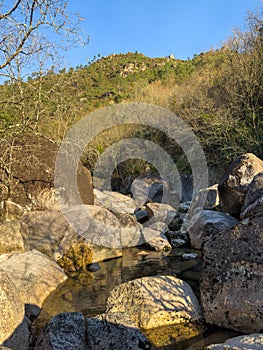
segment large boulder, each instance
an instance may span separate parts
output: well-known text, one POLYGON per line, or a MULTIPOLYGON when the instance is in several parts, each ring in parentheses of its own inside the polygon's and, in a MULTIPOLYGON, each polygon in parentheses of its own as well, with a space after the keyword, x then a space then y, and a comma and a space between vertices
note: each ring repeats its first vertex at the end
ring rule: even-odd
POLYGON ((263 171, 255 176, 253 180, 248 187, 248 190, 241 210, 241 214, 240 215, 242 219, 249 217, 252 217, 258 215, 262 215, 263 209, 263 171))
POLYGON ((86 319, 87 323, 87 341, 88 349, 93 350, 101 349, 106 350, 121 350, 125 349, 130 350, 142 350, 140 349, 150 350, 151 346, 149 342, 146 337, 142 334, 140 330, 128 315, 124 313, 106 313, 95 317, 86 319))
POLYGON ((105 208, 94 205, 78 205, 64 210, 63 214, 59 211, 37 211, 24 214, 21 219, 21 232, 23 237, 26 250, 36 249, 57 261, 74 246, 80 243, 89 244, 93 252, 93 261, 100 261, 122 255, 121 239, 120 224, 118 219, 109 211, 105 208))
MULTIPOLYGON (((54 199, 54 173, 56 158, 58 150, 58 145, 54 142, 45 137, 33 134, 30 134, 15 138, 8 138, 1 140, 0 144, 2 152, 2 166, 0 166, 0 174, 2 181, 0 185, 0 202, 4 201, 8 199, 20 205, 24 208, 29 209, 41 210, 46 209, 46 204, 50 208, 56 207, 56 202, 54 199), (9 176, 6 175, 5 169, 8 165, 9 176)), ((94 200, 91 174, 83 165, 79 164, 77 176, 78 188, 81 197, 84 204, 93 204, 94 200)))
POLYGON ((201 300, 206 321, 211 324, 215 324, 219 326, 236 330, 245 333, 260 332, 263 328, 263 308, 262 299, 263 281, 262 277, 263 273, 263 216, 252 219, 252 220, 246 224, 244 222, 213 237, 204 245, 204 255, 203 272, 201 284, 201 300))
POLYGON ((0 329, 0 344, 2 344, 8 340, 14 333, 19 326, 23 323, 24 317, 24 304, 20 296, 20 291, 15 285, 9 275, 0 267, 0 329))
POLYGON ((242 207, 244 203, 245 197, 248 190, 248 186, 252 181, 255 175, 263 171, 263 161, 251 153, 246 154, 242 155, 233 162, 226 171, 221 180, 218 187, 219 191, 220 199, 220 206, 222 210, 230 214, 235 216, 239 216, 242 207))
POLYGON ((95 198, 95 202, 96 204, 105 206, 107 209, 114 213, 131 214, 133 214, 136 208, 136 205, 133 199, 130 197, 117 192, 113 192, 104 190, 103 192, 100 191, 96 189, 94 189, 95 198))
POLYGON ((30 250, 36 249, 48 256, 56 260, 64 254, 73 244, 77 243, 79 238, 76 232, 64 218, 63 214, 59 211, 54 210, 50 211, 44 210, 46 211, 33 211, 24 214, 21 219, 21 232, 23 237, 25 249, 30 250))
POLYGON ((205 348, 207 350, 262 350, 263 348, 263 334, 257 333, 253 334, 240 336, 229 339, 222 344, 216 344, 210 345, 205 348))
POLYGON ((150 329, 158 327, 200 321, 202 318, 202 312, 197 300, 190 286, 185 282, 172 276, 155 276, 153 277, 145 277, 133 280, 122 284, 112 290, 107 301, 107 311, 114 312, 125 312, 130 316, 137 326, 143 329, 150 329))
POLYGON ((190 226, 190 229, 188 230, 190 241, 192 247, 198 249, 202 249, 206 241, 212 237, 217 235, 222 232, 226 231, 229 228, 231 228, 238 224, 239 220, 225 213, 209 210, 202 210, 201 214, 195 224, 190 226))
POLYGON ((47 296, 61 284, 67 277, 61 268, 53 261, 39 251, 34 250, 23 253, 14 253, 6 260, 0 264, 0 269, 6 273, 20 292, 21 301, 26 305, 26 314, 29 316, 38 314, 43 303, 47 296))
POLYGON ((24 244, 22 236, 20 230, 20 225, 19 221, 7 221, 0 224, 0 254, 5 254, 10 253, 14 251, 18 251, 23 252, 24 250, 24 244))
POLYGON ((34 350, 57 350, 61 349, 74 350, 87 350, 85 339, 85 322, 84 317, 81 313, 73 312, 71 313, 62 313, 57 315, 52 318, 47 326, 38 338, 34 350))

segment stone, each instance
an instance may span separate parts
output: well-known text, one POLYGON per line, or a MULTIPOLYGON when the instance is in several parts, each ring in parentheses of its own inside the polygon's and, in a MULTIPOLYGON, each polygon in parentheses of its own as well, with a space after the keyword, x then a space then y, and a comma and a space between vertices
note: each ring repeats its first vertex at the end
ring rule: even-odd
POLYGON ((262 215, 263 211, 263 172, 262 172, 254 176, 253 181, 249 184, 247 193, 242 207, 240 216, 241 218, 242 219, 255 216, 258 215, 262 215))
POLYGON ((37 316, 42 305, 47 296, 61 284, 67 277, 61 268, 56 263, 40 252, 35 250, 22 253, 14 253, 6 260, 0 264, 0 269, 6 273, 20 292, 21 301, 26 305, 26 316, 37 316))
POLYGON ((132 184, 131 187, 131 191, 133 195, 133 197, 137 207, 143 206, 145 203, 152 202, 159 202, 159 204, 162 200, 164 187, 168 189, 168 183, 164 181, 159 177, 147 175, 143 176, 141 176, 135 179, 132 184))
POLYGON ((206 195, 206 199, 205 203, 204 208, 209 210, 212 209, 216 208, 219 204, 219 197, 218 184, 214 184, 216 185, 211 186, 204 190, 203 191, 206 195))
POLYGON ((203 267, 202 277, 200 289, 201 293, 201 301, 206 322, 212 324, 246 333, 262 332, 263 326, 263 303, 262 305, 263 275, 263 217, 256 217, 246 224, 242 223, 215 236, 208 241, 204 246, 203 267))
POLYGON ((235 216, 239 217, 241 209, 244 203, 245 197, 247 193, 249 184, 251 183, 255 175, 263 171, 263 161, 251 153, 247 153, 242 155, 235 160, 228 168, 219 183, 218 187, 220 199, 220 207, 223 211, 235 216))
POLYGON ((188 246, 190 241, 189 240, 189 235, 187 232, 183 232, 179 230, 177 231, 173 231, 169 230, 166 234, 166 237, 167 235, 169 241, 173 248, 184 247, 188 246))
POLYGON ((26 251, 27 250, 37 249, 49 257, 55 260, 60 257, 74 244, 78 242, 78 235, 65 219, 63 215, 60 211, 46 211, 33 211, 24 214, 21 219, 21 231, 23 238, 26 251))
POLYGON ((108 253, 110 254, 110 257, 121 256, 121 233, 119 220, 109 211, 105 208, 93 205, 80 205, 66 209, 62 213, 58 211, 37 211, 24 214, 21 220, 21 232, 23 237, 26 250, 36 249, 42 252, 56 261, 62 257, 69 249, 81 243, 89 244, 94 250, 94 257, 93 261, 104 261, 103 252, 107 252, 105 259, 109 258, 108 253))
POLYGON ((62 313, 55 316, 51 319, 48 325, 41 334, 38 338, 34 350, 63 350, 65 349, 70 350, 86 350, 87 348, 85 340, 85 321, 84 317, 81 313, 77 312, 72 312, 70 313, 62 313))
POLYGON ((115 215, 119 221, 120 227, 121 246, 124 248, 127 247, 133 247, 141 245, 145 243, 144 236, 143 238, 142 232, 143 226, 137 220, 135 216, 126 213, 115 213, 115 215))
POLYGON ((20 232, 20 225, 19 221, 14 220, 12 221, 6 221, 1 224, 0 225, 0 254, 7 254, 16 251, 24 252, 24 244, 22 236, 20 232))
POLYGON ((0 336, 0 344, 2 344, 9 339, 18 327, 23 323, 24 317, 24 304, 22 300, 20 295, 20 291, 13 282, 9 275, 3 270, 2 270, 0 265, 0 328, 1 329, 0 336))
POLYGON ((229 339, 222 344, 214 344, 210 345, 205 348, 207 350, 262 350, 263 348, 263 334, 257 333, 254 334, 244 335, 236 337, 229 339))
POLYGON ((143 208, 137 208, 134 213, 135 216, 138 222, 142 223, 142 224, 149 220, 147 210, 143 208))
POLYGON ((198 302, 190 286, 185 282, 172 276, 156 276, 152 277, 145 277, 133 280, 122 284, 113 289, 110 294, 107 301, 107 312, 126 312, 140 329, 149 329, 176 324, 181 324, 199 321, 202 319, 202 312, 198 302))
POLYGON ((110 350, 121 350, 125 349, 130 350, 138 350, 142 349, 149 350, 152 348, 149 342, 146 337, 142 334, 140 330, 126 313, 111 313, 105 313, 95 317, 86 319, 87 325, 87 341, 88 349, 93 350, 97 349, 110 350))
POLYGON ((117 192, 113 192, 104 190, 103 192, 100 191, 96 189, 94 189, 94 193, 96 197, 97 205, 103 205, 109 210, 114 213, 131 214, 133 214, 136 208, 136 205, 133 199, 130 197, 117 192))
POLYGON ((162 203, 147 203, 146 208, 150 222, 162 222, 166 223, 167 226, 173 222, 176 218, 180 218, 179 214, 177 212, 171 205, 162 203))
POLYGON ((121 236, 120 223, 116 216, 104 207, 102 207, 95 205, 76 205, 63 211, 64 215, 71 224, 71 225, 78 234, 80 236, 85 239, 85 242, 102 247, 111 248, 116 249, 117 248, 121 249, 121 236))
POLYGON ((238 224, 239 220, 225 213, 209 210, 203 210, 194 225, 191 225, 188 231, 191 245, 194 248, 198 249, 202 249, 206 241, 222 232, 226 231, 229 228, 231 228, 238 224))
POLYGON ((166 236, 161 232, 154 229, 150 227, 146 227, 142 229, 142 234, 146 243, 150 248, 151 249, 157 251, 168 251, 172 249, 172 248, 166 236))

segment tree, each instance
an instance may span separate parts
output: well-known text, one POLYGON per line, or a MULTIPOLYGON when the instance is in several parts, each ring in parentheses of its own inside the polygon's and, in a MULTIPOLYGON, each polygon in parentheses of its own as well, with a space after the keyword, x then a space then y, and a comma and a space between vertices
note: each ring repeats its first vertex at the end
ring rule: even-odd
POLYGON ((72 14, 67 11, 67 0, 22 0, 6 1, 0 0, 0 78, 7 80, 5 84, 0 86, 0 144, 1 148, 0 167, 0 201, 3 207, 5 202, 15 190, 18 183, 22 185, 23 181, 15 176, 15 169, 19 166, 33 172, 34 163, 26 160, 36 158, 36 153, 42 150, 42 138, 37 136, 43 126, 42 116, 52 112, 46 109, 55 109, 57 118, 61 120, 62 116, 58 112, 63 113, 64 109, 63 91, 61 81, 54 79, 47 84, 45 82, 50 79, 58 67, 61 69, 62 52, 73 46, 87 44, 87 39, 83 39, 79 22, 83 19, 76 14, 72 14), (33 145, 23 145, 26 139, 35 140, 33 145), (21 145, 27 146, 27 155, 21 153, 21 145))
MULTIPOLYGON (((9 2, 0 1, 0 30, 1 34, 0 47, 0 71, 2 75, 9 74, 5 72, 5 68, 11 65, 16 58, 20 57, 20 61, 28 58, 27 63, 34 63, 35 56, 44 51, 46 56, 49 51, 51 61, 61 48, 64 50, 75 44, 85 44, 85 41, 80 34, 80 30, 79 21, 83 19, 75 15, 71 15, 67 10, 67 2, 64 0, 15 0, 11 6, 9 2)), ((26 73, 28 74, 31 69, 30 64, 26 73)))

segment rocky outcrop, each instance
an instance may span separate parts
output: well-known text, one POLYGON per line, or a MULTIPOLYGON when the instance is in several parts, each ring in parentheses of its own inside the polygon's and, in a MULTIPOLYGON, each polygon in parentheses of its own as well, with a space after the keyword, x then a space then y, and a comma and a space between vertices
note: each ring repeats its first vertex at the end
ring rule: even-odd
POLYGON ((204 312, 205 319, 209 323, 247 333, 260 332, 263 328, 263 306, 262 301, 263 279, 263 258, 262 254, 263 248, 263 216, 253 218, 246 223, 242 222, 233 228, 218 234, 207 242, 204 247, 204 256, 203 273, 201 285, 201 300, 204 312))
POLYGON ((201 214, 195 224, 190 226, 189 232, 190 242, 192 247, 198 249, 202 249, 206 241, 220 233, 225 232, 229 228, 231 228, 238 224, 239 220, 225 213, 209 210, 202 210, 201 214))
MULTIPOLYGON (((24 306, 25 303, 26 309, 26 315, 28 316, 37 315, 46 297, 62 283, 67 277, 61 268, 53 261, 40 252, 35 250, 23 253, 14 253, 6 260, 0 264, 0 269, 5 272, 12 281, 20 293, 20 297, 24 306)), ((13 300, 16 300, 15 295, 13 300)))
POLYGON ((154 277, 145 277, 130 281, 122 284, 112 290, 107 301, 107 312, 126 312, 140 329, 150 329, 158 327, 200 321, 202 318, 202 313, 197 300, 190 286, 181 280, 171 276, 158 276, 154 277))
MULTIPOLYGON (((0 174, 2 181, 0 185, 0 203, 8 200, 20 205, 25 209, 43 210, 47 208, 52 209, 57 207, 54 197, 54 174, 55 164, 58 148, 56 143, 42 136, 31 134, 16 138, 4 139, 0 142, 3 164, 8 166, 8 176, 4 166, 0 168, 0 174)), ((93 204, 94 200, 91 175, 89 171, 80 164, 77 175, 78 189, 81 197, 84 204, 93 204)), ((3 213, 5 209, 3 205, 2 216, 9 213, 3 213)))
POLYGON ((216 344, 210 345, 205 348, 207 350, 262 350, 263 348, 263 333, 259 334, 255 334, 245 335, 236 337, 229 339, 222 344, 216 344))
POLYGON ((20 225, 19 221, 7 221, 0 224, 0 254, 5 254, 10 253, 14 251, 18 251, 23 252, 24 250, 24 244, 22 236, 20 232, 20 225))
POLYGON ((87 349, 86 345, 85 336, 85 321, 83 315, 80 313, 74 312, 72 313, 62 313, 52 318, 46 328, 38 338, 36 343, 35 350, 55 350, 59 349, 76 350, 83 350, 87 349))
POLYGON ((130 350, 142 350, 140 349, 149 350, 152 348, 149 342, 146 337, 142 334, 140 330, 128 315, 124 313, 117 313, 107 313, 91 318, 86 318, 87 324, 87 341, 88 349, 93 350, 99 349, 110 350, 121 350, 125 349, 130 350))
POLYGON ((229 167, 226 171, 218 186, 220 198, 220 206, 222 210, 232 215, 239 217, 241 209, 244 203, 245 197, 247 193, 249 184, 251 183, 255 175, 263 171, 263 161, 250 153, 248 153, 241 156, 234 161, 229 167))

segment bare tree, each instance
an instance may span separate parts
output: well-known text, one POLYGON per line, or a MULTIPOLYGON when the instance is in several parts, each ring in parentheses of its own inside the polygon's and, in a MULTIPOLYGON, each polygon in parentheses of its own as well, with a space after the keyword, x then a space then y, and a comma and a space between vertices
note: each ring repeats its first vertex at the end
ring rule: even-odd
MULTIPOLYGON (((0 96, 0 145, 1 149, 0 164, 0 203, 4 208, 6 199, 15 198, 17 188, 25 185, 25 174, 28 181, 31 177, 35 181, 38 169, 42 174, 50 174, 50 165, 46 166, 49 157, 53 159, 48 152, 42 156, 43 149, 53 149, 52 140, 46 144, 42 137, 38 136, 41 132, 46 122, 42 120, 42 116, 51 115, 51 111, 47 110, 51 106, 61 114, 56 113, 57 119, 63 120, 62 115, 65 110, 63 98, 63 91, 60 79, 53 79, 52 83, 46 84, 48 77, 54 73, 59 66, 61 70, 62 54, 72 46, 85 45, 88 39, 82 31, 80 25, 81 17, 77 14, 71 14, 67 9, 68 2, 64 0, 22 0, 6 1, 0 0, 0 81, 2 82, 0 96), (40 159, 43 164, 38 164, 40 159), (22 151, 26 147, 26 153, 22 151)), ((43 176, 40 181, 50 183, 50 179, 43 176)), ((51 135, 47 132, 45 137, 51 135)))

